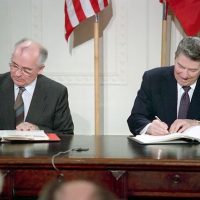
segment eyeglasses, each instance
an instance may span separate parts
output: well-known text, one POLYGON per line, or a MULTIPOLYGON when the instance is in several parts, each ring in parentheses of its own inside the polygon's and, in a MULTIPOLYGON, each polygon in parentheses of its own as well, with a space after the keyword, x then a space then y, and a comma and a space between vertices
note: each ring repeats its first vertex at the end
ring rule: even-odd
POLYGON ((25 75, 30 76, 31 75, 33 70, 27 67, 20 67, 19 65, 12 61, 13 62, 9 63, 11 71, 15 72, 19 71, 23 73, 25 75))

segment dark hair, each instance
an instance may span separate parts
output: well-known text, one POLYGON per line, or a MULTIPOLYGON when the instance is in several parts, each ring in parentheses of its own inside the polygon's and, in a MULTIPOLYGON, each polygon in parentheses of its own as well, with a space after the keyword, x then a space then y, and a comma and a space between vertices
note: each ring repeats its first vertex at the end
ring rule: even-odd
POLYGON ((186 37, 182 39, 179 44, 175 53, 175 58, 176 58, 181 54, 183 54, 189 58, 194 61, 200 61, 200 38, 198 37, 186 37))

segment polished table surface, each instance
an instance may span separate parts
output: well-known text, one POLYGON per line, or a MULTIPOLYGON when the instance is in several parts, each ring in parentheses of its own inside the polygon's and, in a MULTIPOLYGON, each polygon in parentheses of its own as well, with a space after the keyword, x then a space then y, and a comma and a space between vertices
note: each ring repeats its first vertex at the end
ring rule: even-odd
MULTIPOLYGON (((192 197, 200 197, 200 144, 186 144, 142 145, 128 139, 126 135, 104 135, 100 136, 70 135, 60 135, 61 142, 39 143, 0 143, 0 169, 10 171, 10 176, 8 182, 12 183, 15 193, 18 197, 36 195, 44 182, 48 180, 51 176, 55 176, 55 171, 52 164, 52 157, 59 152, 66 152, 54 158, 56 168, 64 172, 66 177, 78 178, 82 176, 93 180, 94 179, 100 182, 124 199, 130 196, 140 196, 192 197), (66 151, 78 148, 88 148, 88 151, 66 151), (33 183, 29 181, 31 175, 33 183)), ((12 196, 6 199, 12 199, 12 196)))
POLYGON ((33 164, 38 162, 50 165, 52 156, 59 152, 63 152, 73 148, 89 148, 89 150, 80 152, 73 151, 61 155, 55 158, 57 163, 73 163, 73 164, 82 162, 82 164, 96 163, 101 164, 105 163, 123 165, 129 164, 131 163, 136 165, 134 167, 141 165, 140 167, 144 168, 146 163, 148 165, 160 165, 181 166, 188 165, 194 168, 200 167, 200 144, 191 144, 145 145, 138 144, 128 139, 126 135, 111 135, 97 136, 73 135, 75 136, 65 135, 61 137, 61 142, 41 143, 11 143, 13 144, 5 143, 0 144, 0 166, 6 164, 6 167, 14 163, 21 164, 29 163, 33 164))
POLYGON ((8 165, 8 161, 13 162, 21 160, 27 162, 30 158, 34 163, 34 159, 43 159, 42 162, 49 162, 49 158, 57 153, 61 151, 66 151, 73 148, 89 148, 89 151, 83 151, 79 152, 73 151, 69 153, 63 154, 60 157, 76 159, 77 158, 84 158, 88 160, 95 158, 97 160, 103 163, 105 158, 106 162, 110 159, 114 162, 116 161, 124 163, 141 162, 152 160, 156 163, 159 162, 163 162, 167 161, 173 164, 178 162, 182 163, 186 163, 190 162, 198 164, 200 159, 200 144, 171 144, 149 145, 144 145, 138 144, 133 141, 129 140, 126 135, 111 135, 97 136, 73 135, 75 136, 67 135, 63 135, 65 136, 60 136, 61 140, 60 142, 40 143, 0 143, 0 160, 3 165, 5 157, 8 165))

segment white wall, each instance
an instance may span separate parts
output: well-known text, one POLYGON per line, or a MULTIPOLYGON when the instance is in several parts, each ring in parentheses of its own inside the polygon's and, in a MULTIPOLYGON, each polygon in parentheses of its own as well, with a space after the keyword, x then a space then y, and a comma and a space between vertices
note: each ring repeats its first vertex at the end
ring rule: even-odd
MULTIPOLYGON (((132 105, 138 89, 139 89, 143 72, 148 69, 160 66, 162 17, 162 4, 155 0, 112 0, 112 6, 105 10, 100 20, 108 21, 109 16, 113 15, 103 33, 103 36, 100 41, 101 47, 101 65, 102 69, 101 78, 102 83, 101 88, 101 134, 130 134, 128 128, 126 121, 131 111, 132 105)), ((0 0, 0 74, 9 70, 8 65, 11 52, 14 44, 19 40, 24 37, 32 38, 42 43, 49 51, 49 56, 45 73, 49 77, 67 86, 69 91, 69 99, 72 115, 75 125, 75 134, 94 134, 94 78, 93 39, 87 41, 73 49, 71 54, 69 50, 69 43, 66 42, 64 36, 64 0, 0 0)), ((173 23, 172 30, 172 56, 174 52, 181 35, 173 23)), ((81 26, 83 29, 82 36, 93 31, 89 25, 81 26)), ((173 55, 170 60, 173 62, 173 55)))

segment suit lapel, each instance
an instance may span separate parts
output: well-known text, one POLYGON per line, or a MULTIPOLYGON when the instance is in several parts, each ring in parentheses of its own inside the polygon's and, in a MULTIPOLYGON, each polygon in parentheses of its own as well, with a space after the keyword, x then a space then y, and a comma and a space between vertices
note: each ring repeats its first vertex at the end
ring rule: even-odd
POLYGON ((31 122, 36 120, 37 121, 38 121, 41 115, 41 113, 43 113, 45 109, 46 101, 46 97, 45 92, 42 85, 40 80, 43 78, 40 76, 38 76, 37 81, 33 95, 29 109, 27 116, 25 121, 29 121, 31 122))
POLYGON ((188 118, 191 119, 198 119, 199 121, 200 117, 200 78, 199 78, 196 85, 192 98, 189 109, 188 114, 188 118))
POLYGON ((2 111, 1 115, 4 115, 4 119, 7 121, 5 123, 7 127, 13 127, 11 128, 15 129, 15 120, 14 103, 14 85, 12 80, 10 76, 9 76, 8 80, 4 83, 6 85, 2 85, 0 91, 1 97, 1 102, 6 102, 2 105, 1 109, 2 111))
POLYGON ((166 115, 166 121, 169 125, 170 124, 177 118, 177 84, 176 80, 174 76, 174 68, 171 69, 173 70, 168 71, 165 76, 163 82, 161 83, 162 87, 161 92, 162 93, 161 96, 163 99, 163 104, 164 110, 163 108, 164 114, 165 117, 166 115))

